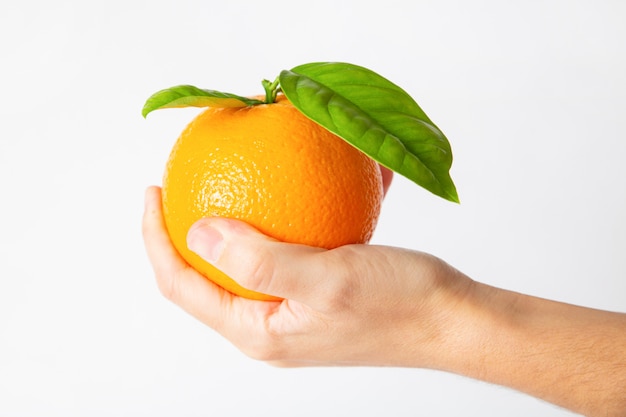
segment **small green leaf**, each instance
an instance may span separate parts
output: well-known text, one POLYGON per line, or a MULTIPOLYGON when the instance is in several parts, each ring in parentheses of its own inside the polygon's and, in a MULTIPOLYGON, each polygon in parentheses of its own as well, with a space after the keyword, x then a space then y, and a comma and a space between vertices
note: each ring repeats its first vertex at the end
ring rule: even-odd
POLYGON ((148 98, 142 110, 143 117, 145 117, 151 112, 158 109, 169 108, 192 107, 219 107, 223 108, 232 107, 243 107, 253 105, 263 104, 263 101, 239 96, 233 94, 220 92, 212 90, 201 89, 190 85, 181 85, 159 91, 148 98))
POLYGON ((414 100, 401 88, 374 72, 365 68, 345 63, 312 63, 282 71, 279 78, 282 91, 293 104, 303 114, 353 145, 384 166, 403 175, 434 194, 454 202, 459 202, 456 188, 449 173, 452 162, 452 154, 450 144, 444 135, 426 115, 414 100))

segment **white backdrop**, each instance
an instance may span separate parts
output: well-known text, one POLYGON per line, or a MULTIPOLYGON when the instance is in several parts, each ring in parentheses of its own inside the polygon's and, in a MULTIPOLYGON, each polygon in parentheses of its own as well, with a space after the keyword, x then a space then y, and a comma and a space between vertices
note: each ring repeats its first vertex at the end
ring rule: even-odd
POLYGON ((143 249, 139 228, 145 186, 160 182, 165 159, 179 132, 197 111, 192 109, 161 111, 144 120, 139 113, 145 99, 157 89, 184 83, 246 95, 262 93, 260 81, 299 64, 316 61, 346 61, 371 68, 405 88, 449 137, 455 156, 452 172, 462 204, 447 203, 396 175, 373 242, 434 252, 479 281, 530 294, 603 309, 626 311, 626 3, 619 1, 360 1, 213 1, 59 0, 53 2, 24 0, 0 5, 0 119, 0 416, 382 416, 570 416, 568 412, 510 390, 439 372, 410 369, 275 369, 250 359, 159 295, 143 249))

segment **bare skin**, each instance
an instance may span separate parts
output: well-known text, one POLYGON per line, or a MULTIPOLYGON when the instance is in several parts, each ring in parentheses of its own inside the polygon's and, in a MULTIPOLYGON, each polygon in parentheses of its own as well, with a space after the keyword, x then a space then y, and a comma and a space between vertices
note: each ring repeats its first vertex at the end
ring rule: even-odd
MULTIPOLYGON (((248 289, 283 297, 279 302, 252 301, 228 293, 199 274, 180 257, 169 240, 163 221, 159 187, 147 189, 143 228, 146 249, 154 269, 157 283, 164 296, 222 335, 249 356, 279 366, 390 366, 438 369, 509 387, 582 414, 601 417, 626 415, 626 314, 590 309, 533 297, 488 286, 473 280, 433 255, 405 249, 371 245, 351 245, 329 250, 278 242, 261 234, 243 222, 218 218, 200 219, 188 233, 188 246, 248 289)), ((392 178, 387 173, 386 188, 392 178)))

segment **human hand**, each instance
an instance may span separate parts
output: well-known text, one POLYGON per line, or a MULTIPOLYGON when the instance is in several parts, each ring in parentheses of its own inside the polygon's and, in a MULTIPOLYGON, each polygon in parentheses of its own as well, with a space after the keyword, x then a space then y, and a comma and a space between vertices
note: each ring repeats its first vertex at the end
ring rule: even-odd
POLYGON ((217 286, 190 267, 178 254, 170 242, 162 218, 160 191, 156 186, 147 189, 144 234, 147 251, 155 271, 157 282, 162 293, 193 316, 220 333, 249 356, 283 366, 322 365, 375 365, 426 366, 431 364, 445 320, 471 281, 441 260, 427 254, 403 249, 370 245, 350 245, 331 250, 278 242, 263 235, 245 223, 221 218, 200 219, 188 233, 188 246, 246 288, 282 297, 282 301, 263 302, 238 297, 217 286))
POLYGON ((623 388, 626 381, 626 359, 623 348, 626 344, 626 315, 574 306, 494 288, 472 280, 436 257, 412 250, 371 245, 349 245, 330 250, 279 242, 263 235, 245 223, 221 218, 201 219, 188 233, 188 246, 246 288, 280 297, 282 301, 256 301, 233 295, 211 282, 188 265, 171 244, 162 218, 160 188, 147 189, 143 228, 146 247, 161 293, 192 315, 224 336, 247 355, 280 366, 354 365, 418 367, 443 370, 510 387, 587 415, 622 416, 626 410, 623 388))

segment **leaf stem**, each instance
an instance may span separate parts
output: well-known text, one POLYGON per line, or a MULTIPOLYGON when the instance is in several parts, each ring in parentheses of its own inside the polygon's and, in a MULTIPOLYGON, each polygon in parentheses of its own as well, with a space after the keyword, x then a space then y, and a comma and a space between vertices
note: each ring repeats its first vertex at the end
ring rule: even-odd
POLYGON ((262 81, 263 88, 264 86, 266 96, 265 101, 266 104, 271 104, 275 102, 278 93, 280 89, 279 86, 279 76, 272 82, 266 79, 262 81))

